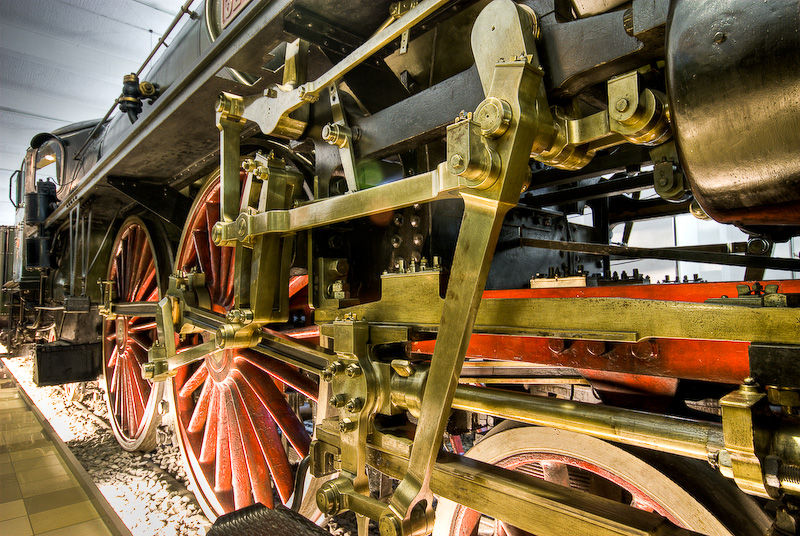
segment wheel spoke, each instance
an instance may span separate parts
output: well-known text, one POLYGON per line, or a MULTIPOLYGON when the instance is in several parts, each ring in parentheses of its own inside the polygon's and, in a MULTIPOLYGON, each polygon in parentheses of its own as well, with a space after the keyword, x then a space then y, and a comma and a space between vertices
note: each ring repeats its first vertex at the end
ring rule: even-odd
POLYGON ((214 389, 212 380, 204 383, 197 403, 192 413, 192 415, 187 428, 190 433, 195 433, 200 432, 207 421, 208 417, 210 403, 214 389))
POLYGON ((296 295, 300 291, 308 285, 308 275, 303 275, 299 276, 294 276, 290 279, 289 288, 289 296, 290 298, 296 295))
POLYGON ((120 250, 116 258, 115 256, 113 270, 114 268, 114 276, 116 288, 116 296, 123 296, 125 291, 124 284, 123 272, 122 267, 122 261, 124 253, 124 248, 120 245, 120 250))
POLYGON ((256 501, 261 503, 270 508, 274 506, 269 476, 266 470, 267 463, 260 446, 248 412, 244 405, 238 382, 234 382, 234 387, 231 388, 236 416, 236 420, 239 427, 239 433, 243 440, 248 472, 250 481, 250 485, 256 501))
MULTIPOLYGON (((116 367, 118 353, 118 349, 116 345, 115 344, 112 351, 107 366, 108 368, 112 368, 116 367)), ((112 384, 113 386, 113 382, 112 380, 112 384)))
POLYGON ((142 271, 148 266, 149 260, 149 253, 150 249, 145 234, 137 230, 137 239, 135 245, 135 257, 133 260, 132 276, 130 294, 130 300, 134 301, 143 282, 142 271))
POLYGON ((134 354, 131 358, 137 360, 139 364, 144 363, 148 361, 148 354, 146 350, 142 348, 138 345, 130 345, 128 350, 134 354))
POLYGON ((124 301, 128 302, 132 301, 132 285, 133 269, 135 260, 134 258, 135 252, 134 237, 129 235, 126 241, 125 266, 125 288, 124 301))
POLYGON ((153 330, 157 329, 157 325, 155 321, 151 321, 153 322, 149 322, 129 327, 129 332, 137 332, 153 330))
POLYGON ((116 347, 115 346, 114 355, 111 357, 114 361, 114 365, 108 365, 113 367, 112 376, 109 391, 112 393, 116 393, 118 389, 119 377, 119 365, 120 357, 116 347))
POLYGON ((232 480, 231 461, 229 441, 228 413, 226 406, 226 400, 224 394, 224 384, 217 384, 219 406, 218 410, 214 416, 218 422, 217 426, 216 459, 214 477, 215 486, 214 487, 215 492, 222 493, 231 490, 232 486, 232 480))
POLYGON ((141 375, 137 369, 139 364, 133 364, 132 360, 126 360, 125 363, 128 368, 128 381, 126 389, 130 394, 129 400, 130 400, 134 418, 131 423, 139 423, 144 413, 144 409, 146 404, 146 398, 148 393, 141 384, 145 381, 141 377, 141 375))
POLYGON ((250 378, 255 379, 262 375, 259 369, 242 359, 236 359, 234 362, 242 376, 267 409, 274 420, 281 429, 290 443, 302 458, 308 455, 310 439, 303 424, 289 405, 284 396, 271 381, 249 381, 250 378))
POLYGON ((246 349, 240 351, 239 358, 248 362, 277 380, 300 392, 312 400, 317 401, 318 395, 318 386, 315 382, 287 364, 252 350, 246 349))
POLYGON ((241 432, 235 410, 233 396, 228 385, 223 384, 222 390, 224 395, 226 417, 228 433, 228 439, 231 467, 231 474, 235 508, 239 509, 252 504, 252 493, 246 458, 244 453, 245 449, 242 438, 241 432))
POLYGON ((137 345, 145 352, 149 350, 152 345, 152 340, 148 340, 144 333, 139 333, 129 333, 129 340, 137 345))
POLYGON ((150 268, 146 273, 145 277, 138 289, 134 296, 135 301, 141 301, 145 299, 145 297, 150 295, 156 288, 156 273, 154 265, 151 262, 150 268))
POLYGON ((210 390, 211 392, 211 398, 202 440, 201 451, 198 459, 200 463, 209 463, 214 461, 214 452, 217 441, 217 415, 219 411, 219 393, 212 382, 210 390))
MULTIPOLYGON (((208 241, 208 234, 205 230, 199 229, 195 229, 192 233, 193 248, 199 267, 200 271, 204 273, 206 277, 206 281, 207 285, 213 285, 213 274, 211 271, 211 261, 207 247, 208 241)), ((183 268, 186 269, 191 268, 188 264, 183 268)))
POLYGON ((208 376, 208 366, 204 361, 186 382, 184 383, 179 392, 179 397, 187 397, 203 384, 208 376))
POLYGON ((219 276, 220 278, 218 286, 220 295, 219 296, 219 301, 223 306, 227 303, 229 295, 228 288, 228 283, 230 280, 232 292, 232 285, 234 278, 232 273, 233 269, 232 258, 232 254, 233 248, 229 247, 222 247, 220 250, 220 263, 219 276))
POLYGON ((262 453, 268 464, 274 482, 282 501, 286 502, 293 492, 293 479, 290 465, 274 423, 269 413, 252 389, 250 385, 239 371, 233 371, 232 376, 241 394, 245 406, 248 410, 248 414, 262 453))
POLYGON ((205 208, 206 218, 206 235, 210 260, 211 278, 211 287, 214 291, 212 294, 212 299, 215 303, 219 301, 219 272, 220 266, 220 248, 212 241, 212 227, 219 219, 219 204, 207 204, 205 208))

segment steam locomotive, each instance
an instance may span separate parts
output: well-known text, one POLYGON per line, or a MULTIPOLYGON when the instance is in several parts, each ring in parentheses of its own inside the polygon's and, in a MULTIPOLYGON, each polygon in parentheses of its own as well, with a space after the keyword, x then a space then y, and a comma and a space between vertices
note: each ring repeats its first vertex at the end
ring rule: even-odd
POLYGON ((168 408, 189 475, 208 515, 215 518, 261 503, 282 515, 293 509, 311 521, 351 509, 364 536, 372 519, 382 535, 796 534, 800 523, 800 308, 799 260, 772 251, 800 233, 800 10, 796 0, 400 0, 209 0, 194 8, 189 0, 176 18, 189 18, 158 62, 124 78, 116 114, 37 135, 11 185, 18 225, 2 229, 2 341, 11 355, 34 355, 37 383, 54 384, 102 378, 116 437, 126 450, 152 450, 157 427, 168 408), (739 243, 683 247, 632 247, 629 234, 646 220, 660 219, 667 230, 681 213, 739 228, 748 237, 739 243), (618 259, 657 259, 739 267, 734 281, 674 280, 640 272, 618 274, 618 259))

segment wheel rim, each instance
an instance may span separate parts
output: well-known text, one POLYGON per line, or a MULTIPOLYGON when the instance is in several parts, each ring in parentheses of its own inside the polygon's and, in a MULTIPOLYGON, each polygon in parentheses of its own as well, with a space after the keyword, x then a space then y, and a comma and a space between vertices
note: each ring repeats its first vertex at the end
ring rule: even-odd
MULTIPOLYGON (((150 450, 155 447, 156 429, 160 423, 159 406, 163 393, 163 382, 155 384, 141 377, 141 365, 148 361, 148 351, 158 336, 153 318, 118 316, 114 319, 104 321, 104 377, 108 410, 112 427, 118 442, 127 450, 150 450)), ((116 294, 116 302, 123 303, 138 301, 157 301, 160 297, 157 257, 152 238, 143 221, 137 218, 130 218, 123 224, 112 249, 112 257, 108 272, 108 280, 113 281, 116 294)))
MULTIPOLYGON (((178 369, 172 380, 172 391, 176 431, 188 474, 196 487, 198 497, 207 515, 212 518, 257 502, 272 507, 274 503, 273 486, 278 499, 287 504, 294 490, 294 475, 282 438, 301 459, 308 454, 310 437, 303 423, 286 400, 285 392, 289 387, 316 402, 317 384, 290 366, 251 350, 223 350, 210 354, 202 361, 178 369)), ((216 246, 210 239, 212 226, 219 218, 219 181, 217 177, 200 193, 189 217, 180 243, 176 267, 186 271, 198 270, 205 274, 211 310, 223 314, 232 308, 235 248, 216 246)), ((198 337, 207 340, 214 335, 205 333, 198 337)))
MULTIPOLYGON (((659 470, 624 450, 598 439, 575 433, 536 427, 520 427, 502 431, 486 438, 472 449, 466 456, 556 483, 587 491, 646 510, 656 512, 683 528, 715 536, 731 536, 731 532, 720 522, 726 519, 725 514, 714 514, 695 498, 659 470)), ((529 533, 442 498, 437 508, 434 536, 523 536, 529 533)), ((731 505, 715 504, 719 511, 738 506, 731 501, 731 505)), ((753 519, 754 525, 763 524, 765 520, 753 519)))

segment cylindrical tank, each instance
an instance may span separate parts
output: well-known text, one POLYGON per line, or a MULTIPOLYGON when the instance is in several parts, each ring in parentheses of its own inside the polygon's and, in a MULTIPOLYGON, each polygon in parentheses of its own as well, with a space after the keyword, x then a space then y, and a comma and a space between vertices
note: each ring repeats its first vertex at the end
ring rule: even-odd
POLYGON ((667 80, 675 137, 684 167, 697 200, 707 213, 717 221, 747 226, 770 225, 800 225, 800 3, 796 0, 672 0, 667 32, 667 80))
POLYGON ((37 225, 43 223, 46 219, 53 211, 57 202, 56 191, 56 184, 52 182, 39 180, 37 183, 35 192, 30 192, 26 194, 25 207, 25 220, 27 225, 37 225))

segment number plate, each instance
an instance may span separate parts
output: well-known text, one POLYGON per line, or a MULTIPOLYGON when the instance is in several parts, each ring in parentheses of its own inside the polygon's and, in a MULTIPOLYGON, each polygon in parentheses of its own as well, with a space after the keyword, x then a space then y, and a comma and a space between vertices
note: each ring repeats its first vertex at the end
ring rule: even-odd
POLYGON ((249 4, 251 0, 223 0, 221 3, 221 25, 223 29, 227 27, 244 8, 249 4))

